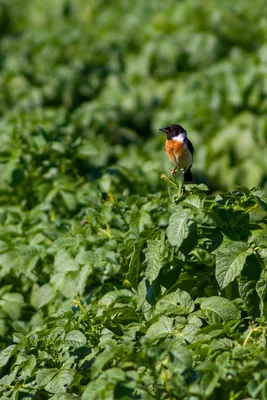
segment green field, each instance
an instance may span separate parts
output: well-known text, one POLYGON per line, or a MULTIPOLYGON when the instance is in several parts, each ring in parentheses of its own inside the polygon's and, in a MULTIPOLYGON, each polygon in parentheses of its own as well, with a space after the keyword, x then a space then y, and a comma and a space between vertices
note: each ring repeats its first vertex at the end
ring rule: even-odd
POLYGON ((0 0, 0 348, 0 399, 25 400, 135 400, 267 400, 267 39, 267 9, 265 1, 165 0, 106 1, 102 0, 0 0), (195 147, 193 171, 196 183, 183 191, 180 172, 174 179, 170 174, 171 164, 164 151, 164 134, 158 129, 174 122, 183 125, 195 147))

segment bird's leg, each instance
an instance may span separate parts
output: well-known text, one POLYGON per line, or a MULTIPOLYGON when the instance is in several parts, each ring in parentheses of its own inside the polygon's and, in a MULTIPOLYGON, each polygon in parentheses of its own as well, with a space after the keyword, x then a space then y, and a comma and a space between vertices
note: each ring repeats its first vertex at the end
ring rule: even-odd
POLYGON ((171 175, 174 176, 175 175, 177 171, 177 167, 176 167, 172 169, 171 170, 171 175))

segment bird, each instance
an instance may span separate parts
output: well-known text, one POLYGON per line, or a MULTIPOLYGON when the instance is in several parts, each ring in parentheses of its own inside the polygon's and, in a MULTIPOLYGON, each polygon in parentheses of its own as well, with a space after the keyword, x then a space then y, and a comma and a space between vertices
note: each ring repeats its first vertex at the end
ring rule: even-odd
POLYGON ((169 158, 175 165, 175 167, 172 171, 172 176, 177 172, 177 168, 181 169, 183 174, 184 183, 193 183, 194 179, 192 174, 191 169, 193 162, 193 158, 194 148, 191 142, 187 137, 187 132, 181 125, 173 124, 163 128, 158 129, 165 132, 166 134, 165 150, 169 158))

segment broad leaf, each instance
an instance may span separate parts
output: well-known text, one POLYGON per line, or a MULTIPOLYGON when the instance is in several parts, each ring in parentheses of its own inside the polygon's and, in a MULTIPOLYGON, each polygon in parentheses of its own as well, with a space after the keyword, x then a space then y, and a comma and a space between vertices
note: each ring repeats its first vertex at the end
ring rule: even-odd
POLYGON ((67 336, 66 334, 65 342, 69 345, 75 348, 78 347, 80 347, 86 344, 87 342, 86 336, 80 331, 76 330, 75 330, 68 332, 67 336))
POLYGON ((12 355, 16 353, 17 350, 16 345, 10 345, 1 351, 0 356, 0 368, 4 367, 12 355))
POLYGON ((194 308, 194 303, 190 296, 187 292, 178 289, 174 292, 168 294, 158 301, 155 308, 155 312, 158 314, 169 315, 185 315, 193 312, 194 308))
POLYGON ((221 289, 224 288, 238 276, 239 276, 244 266, 247 256, 251 254, 252 250, 248 247, 247 243, 234 241, 221 245, 216 254, 216 268, 215 275, 218 283, 221 289))
POLYGON ((73 380, 73 375, 74 375, 73 371, 68 370, 61 370, 46 384, 45 388, 48 392, 55 393, 59 393, 66 392, 68 387, 70 386, 73 380))
POLYGON ((172 246, 175 246, 180 247, 183 241, 188 235, 189 233, 188 220, 191 213, 191 210, 187 209, 182 209, 172 214, 169 220, 169 225, 167 229, 167 236, 169 241, 172 246))
POLYGON ((164 235, 162 234, 160 239, 148 240, 147 243, 147 247, 144 251, 145 257, 146 257, 144 263, 147 265, 145 271, 145 277, 150 283, 154 281, 156 279, 163 264, 163 259, 162 259, 164 248, 164 235))
POLYGON ((227 322, 231 320, 235 320, 240 319, 241 315, 241 313, 237 307, 230 301, 222 297, 214 296, 211 297, 203 299, 199 299, 200 303, 201 310, 211 312, 216 314, 222 321, 227 322))
POLYGON ((173 334, 173 323, 174 319, 165 316, 161 316, 163 317, 160 317, 159 321, 151 325, 148 329, 146 333, 146 338, 154 341, 158 341, 160 339, 168 337, 171 334, 173 334))
POLYGON ((140 240, 139 242, 134 245, 134 247, 130 260, 129 269, 127 274, 126 277, 134 288, 136 289, 137 288, 140 271, 141 263, 141 250, 145 242, 145 240, 140 240))

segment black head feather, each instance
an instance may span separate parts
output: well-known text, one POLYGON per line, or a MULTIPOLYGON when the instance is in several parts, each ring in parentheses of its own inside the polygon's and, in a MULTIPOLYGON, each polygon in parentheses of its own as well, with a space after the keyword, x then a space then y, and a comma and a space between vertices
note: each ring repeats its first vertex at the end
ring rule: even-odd
POLYGON ((167 139, 171 140, 174 137, 176 137, 180 135, 181 134, 186 134, 186 132, 184 128, 180 125, 176 124, 173 124, 161 129, 160 130, 165 132, 167 136, 167 139))

